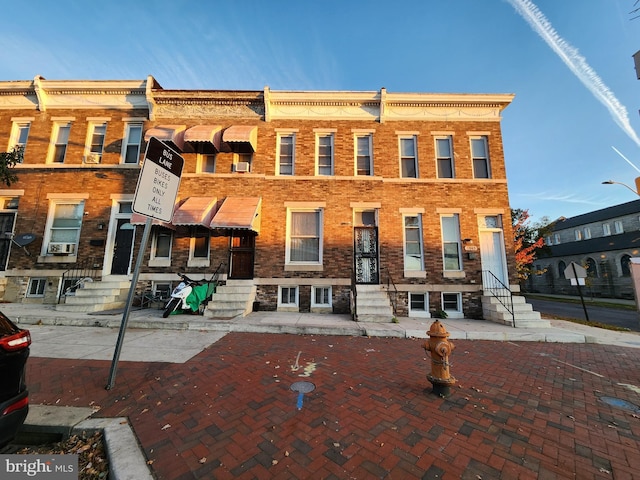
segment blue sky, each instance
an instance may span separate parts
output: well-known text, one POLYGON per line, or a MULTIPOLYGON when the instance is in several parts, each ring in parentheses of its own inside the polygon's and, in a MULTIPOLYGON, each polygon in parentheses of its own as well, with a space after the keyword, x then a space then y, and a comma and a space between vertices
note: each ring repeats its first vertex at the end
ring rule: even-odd
POLYGON ((166 89, 254 89, 335 90, 377 90, 384 87, 391 92, 515 93, 515 101, 505 110, 502 123, 511 207, 529 209, 533 219, 567 217, 637 199, 635 194, 620 185, 601 185, 608 178, 634 187, 634 178, 640 175, 640 116, 640 81, 636 77, 632 56, 640 47, 640 18, 633 20, 636 0, 407 0, 398 2, 331 0, 322 1, 256 0, 234 1, 176 0, 87 2, 83 0, 32 0, 28 2, 8 2, 3 7, 3 27, 0 36, 0 80, 28 80, 39 74, 49 79, 143 79, 150 74, 166 89))

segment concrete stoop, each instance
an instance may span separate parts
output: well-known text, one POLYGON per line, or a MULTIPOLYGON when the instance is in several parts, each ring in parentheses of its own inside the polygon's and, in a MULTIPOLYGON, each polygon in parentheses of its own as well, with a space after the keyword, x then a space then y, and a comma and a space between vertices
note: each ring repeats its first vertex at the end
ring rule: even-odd
POLYGON ((514 326, 514 318, 516 328, 548 328, 551 326, 550 321, 546 319, 542 319, 539 312, 534 311, 531 305, 527 303, 525 297, 516 295, 512 296, 514 313, 513 317, 506 308, 502 305, 498 299, 492 296, 484 295, 482 299, 483 315, 486 320, 505 325, 514 326))
POLYGON ((393 312, 387 292, 381 285, 368 285, 358 284, 356 286, 357 296, 356 300, 357 304, 357 317, 359 322, 384 323, 388 323, 392 322, 393 316, 393 312))
POLYGON ((122 308, 125 306, 131 283, 130 281, 99 281, 85 283, 83 287, 76 290, 74 295, 65 296, 65 303, 58 304, 54 307, 59 311, 76 312, 94 312, 122 308))
POLYGON ((253 310, 253 303, 256 297, 257 288, 251 279, 247 281, 239 280, 228 280, 225 285, 219 285, 216 290, 203 315, 208 318, 233 318, 239 316, 245 316, 253 310))

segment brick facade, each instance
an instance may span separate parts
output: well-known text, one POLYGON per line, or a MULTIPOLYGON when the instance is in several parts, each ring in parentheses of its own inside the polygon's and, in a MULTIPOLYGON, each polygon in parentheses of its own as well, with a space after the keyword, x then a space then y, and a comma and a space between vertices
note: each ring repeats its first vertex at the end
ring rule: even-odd
MULTIPOLYGON (((511 102, 511 95, 442 95, 375 92, 278 92, 164 91, 152 78, 139 82, 48 82, 38 76, 34 82, 0 82, 0 143, 9 146, 16 122, 29 122, 29 132, 23 164, 16 166, 17 182, 0 191, 0 198, 19 198, 18 208, 2 210, 8 215, 15 214, 14 234, 34 233, 37 239, 26 247, 29 254, 12 245, 3 274, 6 279, 5 301, 38 300, 26 294, 30 278, 47 278, 45 298, 56 297, 49 291, 60 287, 52 280, 88 257, 96 257, 103 277, 110 276, 116 221, 118 204, 131 201, 139 173, 139 164, 122 164, 122 149, 128 123, 140 121, 145 132, 158 125, 218 125, 222 131, 231 126, 244 125, 257 127, 257 139, 249 173, 234 173, 235 152, 223 142, 215 156, 215 173, 200 173, 197 169, 198 154, 186 149, 182 154, 185 160, 178 197, 181 201, 191 197, 216 197, 219 204, 228 197, 260 197, 260 227, 255 242, 253 277, 258 289, 259 308, 275 310, 279 285, 299 286, 300 311, 310 310, 312 286, 332 286, 333 312, 349 311, 348 294, 354 260, 354 211, 371 209, 377 212, 380 283, 386 284, 390 275, 399 292, 399 315, 408 315, 408 292, 429 293, 429 312, 442 309, 441 292, 460 293, 466 318, 481 317, 482 255, 479 221, 484 214, 501 218, 508 283, 514 284, 514 262, 506 177, 499 113, 511 102), (287 229, 287 208, 318 205, 322 212, 322 263, 314 269, 286 265, 287 229), (85 201, 76 256, 49 256, 46 243, 51 201, 63 198, 85 201), (421 214, 424 264, 421 274, 405 276, 403 213, 421 214), (444 274, 441 219, 443 213, 459 214, 459 247, 462 252, 462 269, 454 275, 444 274), (454 152, 455 178, 437 179, 435 136, 450 135, 454 152), (399 139, 404 134, 417 138, 418 178, 400 178, 399 139), (277 140, 282 131, 295 134, 294 175, 277 175, 277 140), (332 132, 334 175, 324 177, 316 174, 317 132, 332 132), (355 135, 371 134, 373 176, 355 176, 355 135), (92 123, 107 122, 104 148, 100 164, 83 164, 92 123), (473 135, 487 138, 490 178, 474 178, 470 139, 473 135), (71 122, 64 164, 47 163, 55 123, 71 122)), ((211 231, 209 266, 188 267, 192 227, 178 226, 173 230, 170 265, 153 266, 147 250, 141 274, 142 281, 175 281, 177 272, 209 274, 221 263, 229 264, 230 231, 211 231)), ((138 227, 132 259, 136 257, 142 232, 138 227)))

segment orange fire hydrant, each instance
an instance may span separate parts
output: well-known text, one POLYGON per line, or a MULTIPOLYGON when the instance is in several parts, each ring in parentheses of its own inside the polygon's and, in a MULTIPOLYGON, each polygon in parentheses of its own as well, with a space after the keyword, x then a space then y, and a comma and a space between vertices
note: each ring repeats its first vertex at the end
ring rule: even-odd
POLYGON ((431 326, 427 333, 430 338, 424 343, 423 347, 425 351, 430 352, 432 365, 431 374, 427 375, 427 379, 432 383, 433 387, 432 392, 442 397, 447 397, 450 393, 450 387, 455 384, 455 378, 450 375, 449 366, 450 368, 449 356, 455 347, 453 343, 448 340, 449 334, 443 324, 437 319, 431 326))

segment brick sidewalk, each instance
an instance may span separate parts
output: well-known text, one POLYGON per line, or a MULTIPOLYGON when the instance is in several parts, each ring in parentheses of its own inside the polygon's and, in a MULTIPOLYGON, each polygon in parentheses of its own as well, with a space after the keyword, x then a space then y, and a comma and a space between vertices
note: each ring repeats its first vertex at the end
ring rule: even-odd
POLYGON ((606 405, 599 397, 615 397, 639 406, 640 394, 626 385, 640 386, 640 350, 606 345, 457 341, 451 372, 459 381, 448 400, 432 395, 426 376, 430 366, 419 340, 380 338, 252 334, 227 335, 185 364, 121 362, 113 390, 104 390, 111 362, 30 358, 28 380, 32 403, 101 407, 98 417, 128 416, 159 480, 255 478, 390 479, 600 478, 631 479, 640 472, 640 413, 606 405), (292 383, 301 380, 313 382, 317 389, 304 395, 302 410, 296 408, 297 394, 289 389, 292 383), (299 370, 292 370, 299 353, 299 370))

